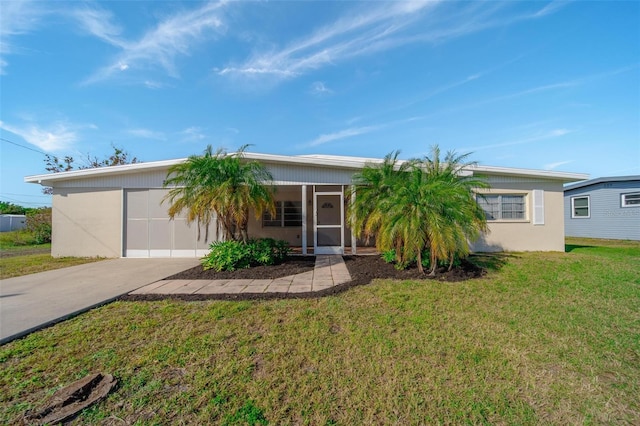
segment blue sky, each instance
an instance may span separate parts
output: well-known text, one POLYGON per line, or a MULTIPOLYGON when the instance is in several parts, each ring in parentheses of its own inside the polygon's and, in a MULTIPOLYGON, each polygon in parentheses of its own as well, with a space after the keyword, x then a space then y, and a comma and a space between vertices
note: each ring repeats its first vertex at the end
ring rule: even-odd
POLYGON ((0 1, 0 73, 1 200, 27 205, 50 204, 38 186, 21 182, 25 175, 45 173, 42 152, 78 158, 109 155, 113 143, 146 162, 200 154, 208 144, 233 150, 244 144, 252 144, 251 151, 284 155, 325 154, 379 157, 399 148, 402 159, 423 155, 436 143, 444 150, 473 153, 472 159, 486 165, 570 171, 599 176, 640 174, 640 2, 454 2, 366 2, 260 1, 198 2, 156 1, 62 2, 0 1))

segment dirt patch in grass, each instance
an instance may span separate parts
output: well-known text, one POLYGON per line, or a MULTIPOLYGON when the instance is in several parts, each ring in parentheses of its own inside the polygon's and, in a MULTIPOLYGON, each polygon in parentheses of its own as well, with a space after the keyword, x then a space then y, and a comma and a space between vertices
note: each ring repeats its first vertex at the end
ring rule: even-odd
POLYGON ((51 248, 49 244, 44 247, 37 247, 31 246, 17 247, 10 250, 0 250, 0 258, 23 256, 37 254, 51 254, 51 248))

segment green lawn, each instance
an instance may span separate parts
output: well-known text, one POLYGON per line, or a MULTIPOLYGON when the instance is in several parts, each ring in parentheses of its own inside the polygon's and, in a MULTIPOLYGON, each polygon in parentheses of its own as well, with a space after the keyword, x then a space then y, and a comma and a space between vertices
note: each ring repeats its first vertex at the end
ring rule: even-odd
POLYGON ((83 412, 76 423, 135 424, 430 424, 434 423, 473 424, 614 424, 637 423, 640 410, 640 243, 570 240, 568 253, 520 253, 482 261, 498 267, 483 279, 458 283, 377 281, 336 296, 321 299, 245 302, 115 302, 0 348, 0 423, 16 423, 27 409, 37 407, 58 388, 95 370, 114 374, 121 380, 118 388, 104 402, 83 412))
POLYGON ((34 240, 33 234, 24 230, 0 233, 0 279, 8 278, 72 266, 102 260, 102 258, 84 258, 72 257, 54 258, 50 255, 51 249, 51 243, 37 244, 34 240))
POLYGON ((24 230, 17 231, 5 232, 0 233, 0 250, 3 252, 9 252, 39 249, 50 249, 51 245, 50 243, 41 244, 37 244, 32 233, 24 230))
POLYGON ((5 257, 0 257, 0 278, 4 279, 19 276, 77 265, 92 262, 103 260, 103 258, 87 258, 69 257, 55 258, 48 254, 25 254, 25 255, 5 257))

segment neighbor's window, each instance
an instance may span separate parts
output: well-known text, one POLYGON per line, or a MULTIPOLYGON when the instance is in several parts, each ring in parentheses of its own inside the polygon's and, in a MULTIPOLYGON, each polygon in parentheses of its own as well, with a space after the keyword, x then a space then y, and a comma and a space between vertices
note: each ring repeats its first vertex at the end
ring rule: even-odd
POLYGON ((301 202, 295 201, 276 201, 276 212, 275 216, 270 215, 268 211, 263 214, 263 227, 293 227, 302 225, 302 206, 301 202))
POLYGON ((485 195, 477 197, 478 203, 484 211, 486 216, 487 220, 524 220, 526 217, 526 204, 524 195, 485 195))
POLYGON ((630 193, 628 194, 623 194, 621 195, 622 199, 622 207, 640 207, 640 193, 630 193))
POLYGON ((572 218, 590 218, 590 200, 589 196, 583 196, 581 197, 572 197, 571 200, 572 218))

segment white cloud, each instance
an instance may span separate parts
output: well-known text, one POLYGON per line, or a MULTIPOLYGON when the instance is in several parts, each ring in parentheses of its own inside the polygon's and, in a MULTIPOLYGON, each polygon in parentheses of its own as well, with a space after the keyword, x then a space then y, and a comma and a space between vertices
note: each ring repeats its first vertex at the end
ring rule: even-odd
POLYGON ((526 144, 535 142, 554 138, 561 137, 568 134, 574 131, 566 129, 559 128, 561 129, 555 129, 540 133, 536 134, 536 135, 516 140, 510 141, 494 144, 472 147, 465 147, 460 149, 461 152, 472 151, 476 151, 480 150, 497 148, 509 146, 526 144))
POLYGON ((119 37, 122 31, 120 27, 112 22, 113 16, 110 11, 96 7, 92 7, 87 4, 82 7, 71 11, 70 16, 77 21, 82 29, 90 34, 116 46, 124 47, 125 43, 119 37))
POLYGON ((181 142, 188 142, 199 141, 205 139, 206 137, 201 128, 196 126, 191 126, 178 133, 182 136, 181 142))
POLYGON ((364 127, 350 128, 339 131, 334 133, 324 134, 320 135, 315 139, 305 145, 311 147, 320 145, 337 140, 351 137, 372 132, 380 128, 380 126, 366 126, 364 127))
MULTIPOLYGON (((178 56, 188 56, 195 45, 205 39, 221 33, 224 28, 220 15, 219 10, 226 3, 222 1, 215 3, 207 3, 200 7, 189 11, 177 13, 159 22, 156 27, 148 31, 135 41, 124 40, 118 37, 117 26, 112 24, 98 25, 93 22, 93 15, 83 16, 82 27, 91 34, 115 46, 121 48, 121 52, 111 64, 99 70, 84 82, 89 84, 108 79, 114 76, 116 72, 132 69, 162 68, 170 77, 179 78, 179 73, 175 63, 178 56)), ((110 19, 110 14, 104 14, 104 19, 110 19)))
POLYGON ((20 53, 21 47, 14 43, 14 39, 18 37, 29 33, 35 30, 39 25, 42 17, 48 13, 44 6, 43 2, 26 1, 0 1, 0 75, 5 74, 8 63, 5 57, 10 54, 20 53))
POLYGON ((560 5, 518 15, 513 14, 503 17, 500 13, 505 8, 511 6, 507 3, 485 2, 481 3, 466 3, 439 1, 400 2, 386 3, 371 2, 366 4, 362 10, 352 9, 332 24, 315 31, 299 40, 291 43, 278 50, 257 52, 240 64, 230 64, 215 71, 220 75, 235 75, 247 77, 270 77, 275 80, 282 80, 296 76, 355 57, 388 50, 412 43, 433 43, 445 41, 489 28, 510 25, 518 21, 534 19, 550 14, 559 9, 560 5))
POLYGON ((145 80, 143 84, 148 88, 151 89, 159 89, 165 86, 161 83, 156 81, 150 80, 145 80))
POLYGON ((551 2, 544 7, 533 15, 534 18, 543 17, 545 16, 553 13, 558 9, 565 6, 567 2, 568 1, 557 1, 557 0, 551 2))
POLYGON ((125 131, 129 134, 141 138, 147 139, 162 140, 166 140, 166 135, 162 132, 141 128, 131 129, 125 131))
POLYGON ((310 93, 314 95, 328 95, 333 93, 333 91, 327 87, 324 83, 320 81, 316 81, 311 84, 310 93))
POLYGON ((321 145, 330 142, 372 132, 402 124, 422 120, 428 116, 413 116, 404 119, 400 119, 374 125, 357 127, 352 127, 332 133, 320 135, 315 139, 303 145, 303 146, 310 147, 321 145))
POLYGON ((411 22, 421 9, 435 8, 437 2, 401 2, 387 3, 371 8, 366 12, 351 11, 348 17, 343 18, 276 52, 260 52, 240 66, 230 65, 216 71, 219 75, 236 74, 248 76, 265 75, 282 79, 297 76, 307 71, 331 64, 348 57, 356 56, 366 51, 371 51, 373 45, 390 37, 411 22))
POLYGON ((72 126, 62 122, 56 122, 47 127, 37 126, 39 125, 31 124, 20 126, 16 126, 0 121, 0 128, 4 130, 19 136, 29 143, 47 152, 55 152, 69 149, 78 139, 76 130, 82 126, 72 126))
POLYGON ((547 170, 552 170, 557 168, 563 165, 573 162, 573 160, 568 160, 566 161, 562 161, 550 163, 543 166, 544 169, 547 170))
POLYGON ((525 96, 532 95, 549 91, 561 89, 566 89, 583 85, 603 78, 607 78, 613 76, 633 70, 638 68, 638 65, 632 65, 619 68, 572 79, 561 82, 542 85, 520 91, 491 98, 469 105, 458 108, 456 110, 481 106, 490 103, 513 99, 525 96))

